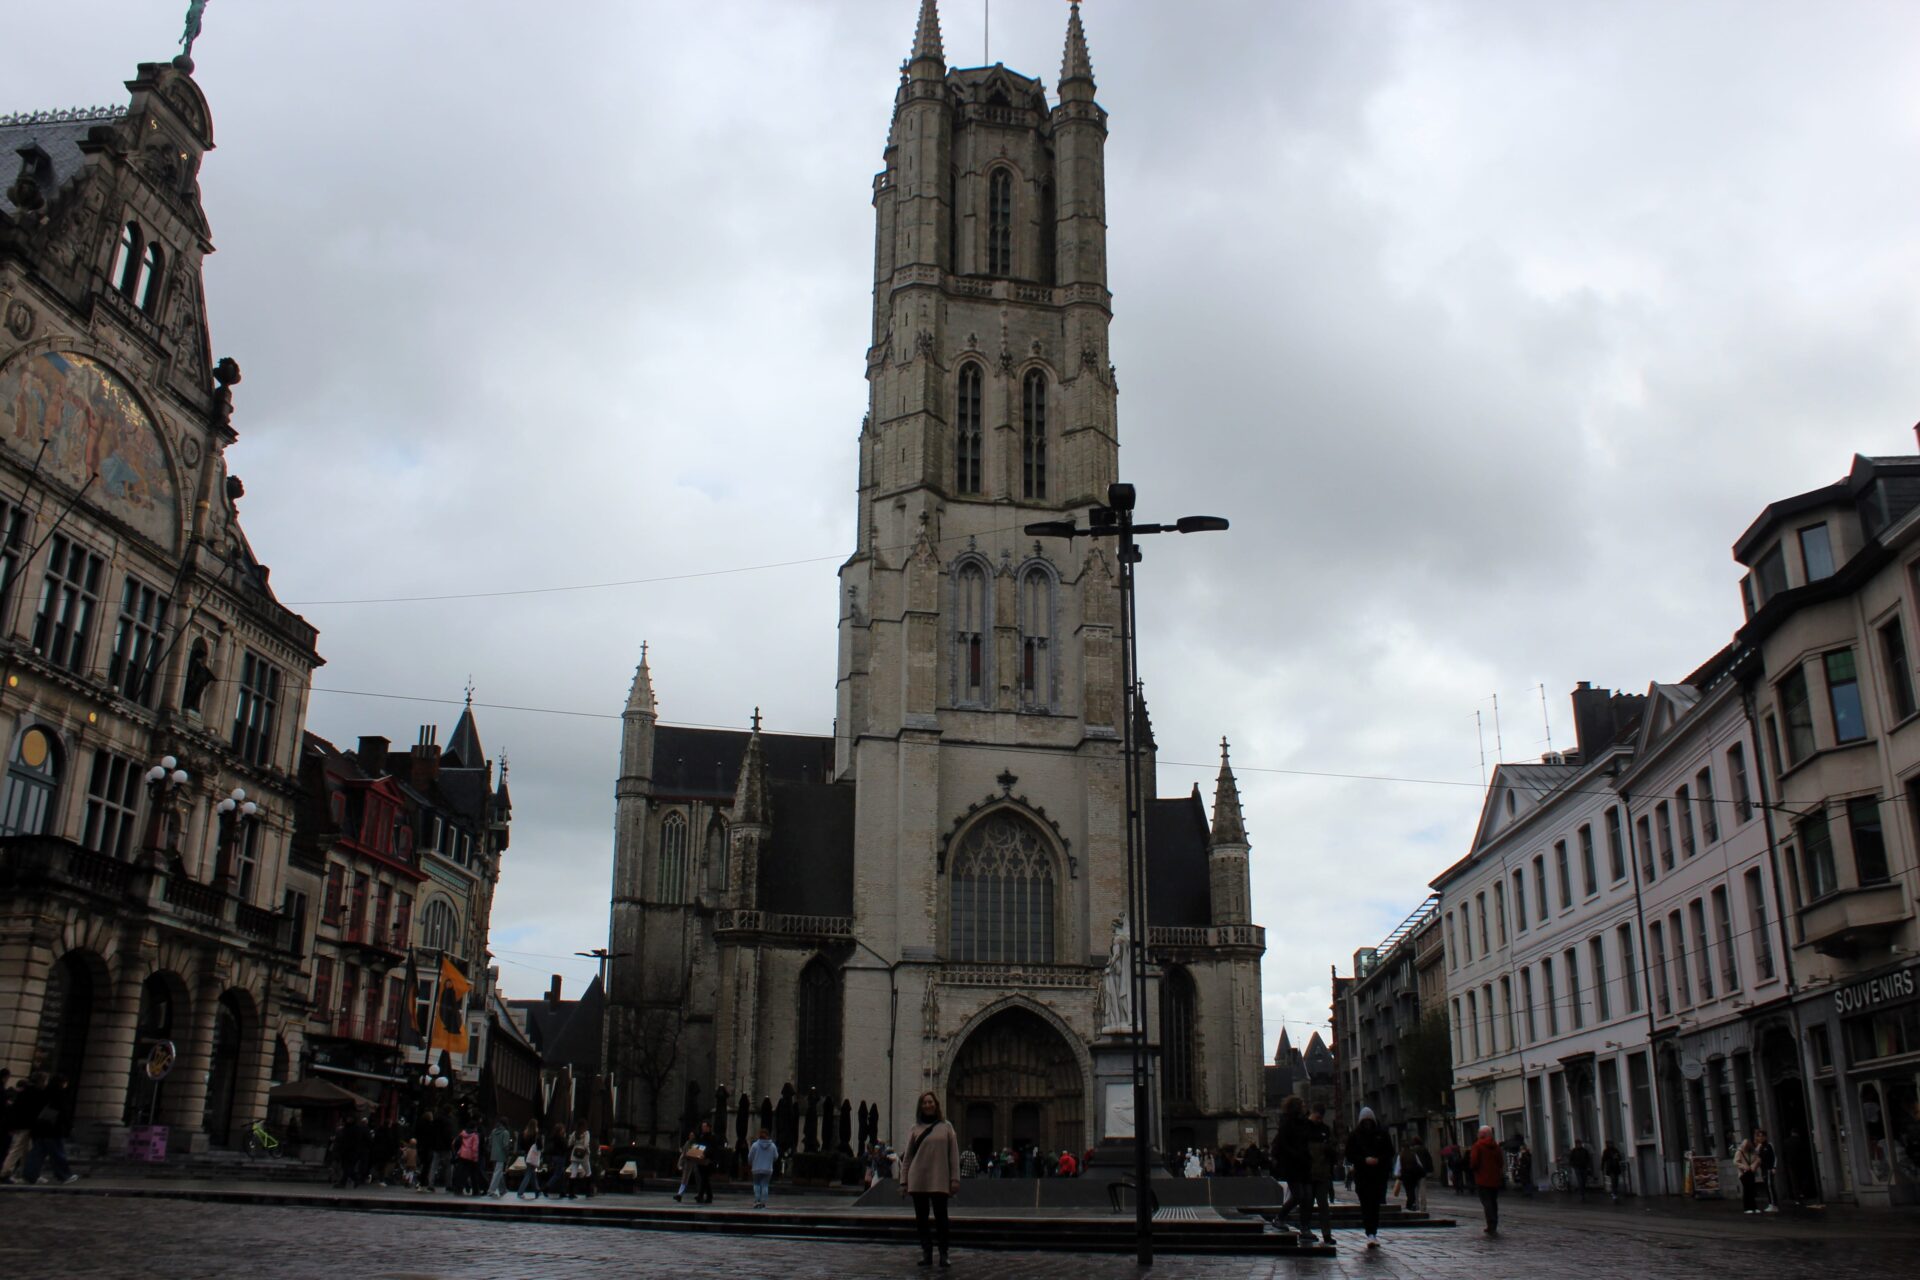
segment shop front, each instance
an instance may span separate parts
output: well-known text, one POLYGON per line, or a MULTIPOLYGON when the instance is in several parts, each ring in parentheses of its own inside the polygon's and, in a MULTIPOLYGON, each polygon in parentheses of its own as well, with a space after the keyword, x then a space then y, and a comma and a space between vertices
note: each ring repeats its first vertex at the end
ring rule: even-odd
POLYGON ((1837 1133, 1834 1146, 1856 1197, 1862 1205, 1920 1205, 1920 964, 1908 960, 1834 989, 1824 1003, 1826 1024, 1808 1027, 1817 1068, 1823 1056, 1831 1063, 1827 1089, 1837 1133))

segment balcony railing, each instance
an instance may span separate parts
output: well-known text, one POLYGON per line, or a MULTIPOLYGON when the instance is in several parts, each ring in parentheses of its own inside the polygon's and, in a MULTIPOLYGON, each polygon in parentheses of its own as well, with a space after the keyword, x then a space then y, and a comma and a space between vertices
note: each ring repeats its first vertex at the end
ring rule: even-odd
POLYGON ((198 930, 256 942, 284 951, 292 946, 290 923, 283 915, 252 906, 217 886, 199 883, 180 871, 142 861, 124 862, 61 838, 45 836, 0 837, 0 889, 74 891, 109 900, 123 911, 186 925, 198 930))
POLYGON ((723 909, 715 913, 715 933, 748 933, 810 938, 851 938, 854 934, 852 917, 779 913, 754 910, 723 909))
POLYGON ((335 1037, 354 1040, 363 1043, 392 1046, 397 1045, 399 1028, 397 1019, 381 1017, 375 1018, 342 1014, 337 1014, 327 1023, 330 1033, 335 1037))
POLYGON ((1227 925, 1208 927, 1149 927, 1148 940, 1150 948, 1183 949, 1213 949, 1236 947, 1264 949, 1264 928, 1256 925, 1227 925))

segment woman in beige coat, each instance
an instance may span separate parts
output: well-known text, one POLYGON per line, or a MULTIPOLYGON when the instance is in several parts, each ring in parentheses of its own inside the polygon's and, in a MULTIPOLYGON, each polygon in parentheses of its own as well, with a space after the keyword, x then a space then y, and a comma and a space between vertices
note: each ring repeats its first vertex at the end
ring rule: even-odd
POLYGON ((922 1255, 920 1266, 932 1266, 936 1231, 940 1267, 949 1267, 949 1200, 960 1188, 960 1145, 953 1127, 943 1119, 936 1095, 927 1091, 918 1099, 917 1122, 913 1128, 902 1160, 901 1181, 902 1192, 912 1197, 922 1255))

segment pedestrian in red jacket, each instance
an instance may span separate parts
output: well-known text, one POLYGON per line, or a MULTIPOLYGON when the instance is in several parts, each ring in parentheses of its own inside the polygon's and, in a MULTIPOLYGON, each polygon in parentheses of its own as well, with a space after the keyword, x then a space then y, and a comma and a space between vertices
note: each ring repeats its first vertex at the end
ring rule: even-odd
POLYGON ((1467 1166, 1476 1187, 1486 1218, 1485 1234, 1498 1235, 1498 1197, 1504 1183, 1504 1157, 1501 1147, 1495 1142, 1491 1126, 1482 1126, 1467 1156, 1467 1166))

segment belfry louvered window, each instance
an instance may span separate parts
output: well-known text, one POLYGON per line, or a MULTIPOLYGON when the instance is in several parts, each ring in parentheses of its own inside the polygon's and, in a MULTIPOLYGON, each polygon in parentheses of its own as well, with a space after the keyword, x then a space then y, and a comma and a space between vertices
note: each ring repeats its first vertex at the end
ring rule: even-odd
POLYGON ((1018 815, 1004 811, 991 814, 970 829, 961 842, 951 870, 950 958, 962 962, 1010 964, 1052 963, 1054 956, 1054 867, 1050 850, 1038 829, 1018 815))
POLYGON ((960 494, 979 494, 982 488, 982 432, 981 415, 983 374, 980 364, 969 362, 962 366, 958 377, 955 422, 956 455, 955 460, 955 489, 960 494))
POLYGON ((1028 709, 1045 710, 1051 703, 1053 687, 1051 638, 1053 626, 1054 583, 1051 574, 1037 565, 1021 574, 1019 590, 1021 656, 1020 684, 1022 705, 1028 709))
POLYGON ((992 172, 989 179, 988 237, 987 248, 987 274, 1003 276, 1012 274, 1012 175, 1007 169, 999 168, 992 172))
POLYGON ((1047 380, 1044 373, 1037 369, 1027 372, 1023 386, 1022 434, 1023 497, 1027 499, 1045 499, 1047 495, 1047 380))
POLYGON ((970 561, 957 568, 955 580, 955 683, 956 701, 965 704, 980 704, 986 700, 987 681, 985 637, 989 629, 986 573, 979 563, 970 561))

